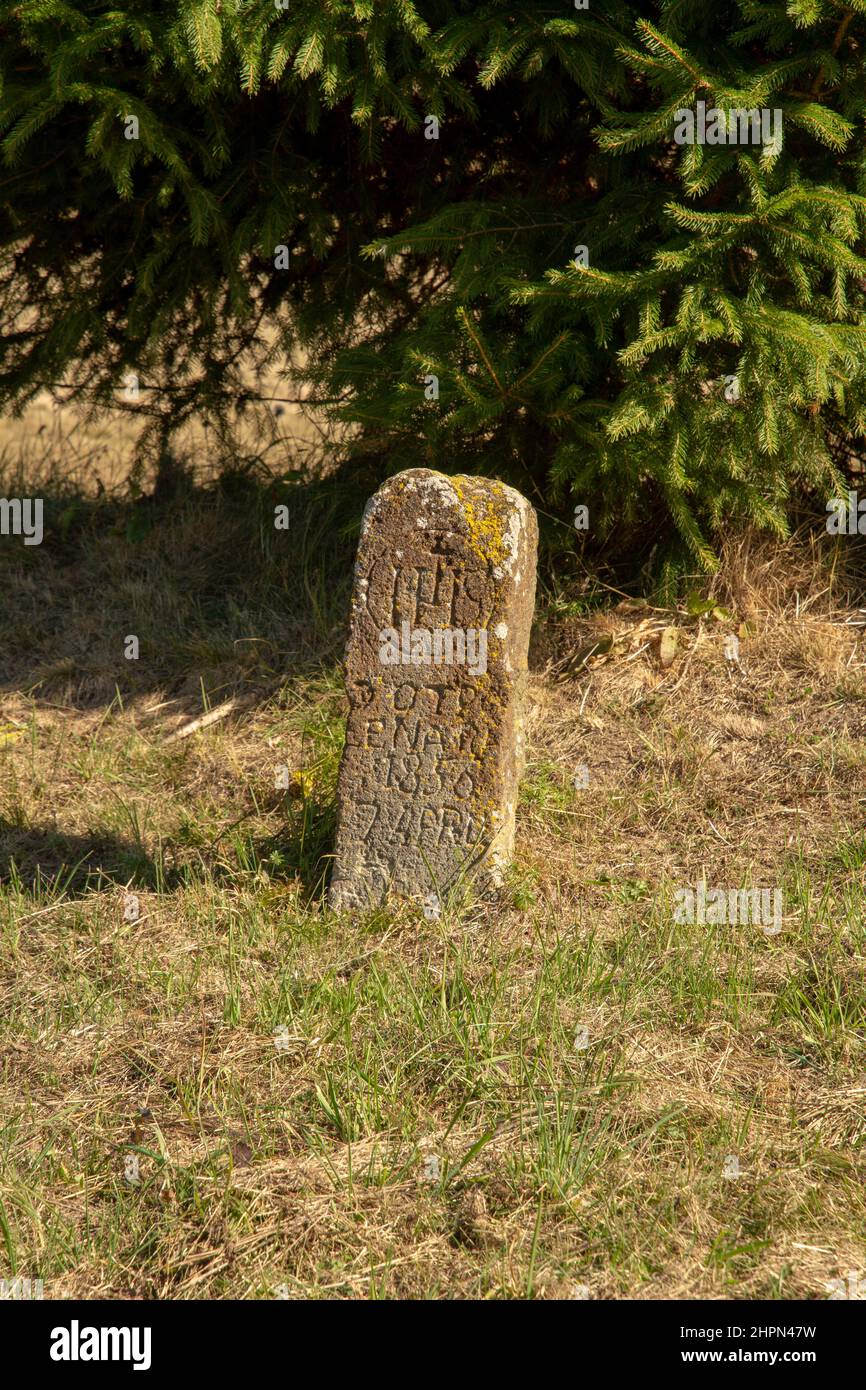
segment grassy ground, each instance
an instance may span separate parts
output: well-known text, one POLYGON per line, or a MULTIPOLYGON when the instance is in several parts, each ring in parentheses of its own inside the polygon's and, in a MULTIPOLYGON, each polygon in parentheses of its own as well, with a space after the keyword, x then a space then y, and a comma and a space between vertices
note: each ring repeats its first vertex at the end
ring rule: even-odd
POLYGON ((733 544, 712 592, 733 618, 593 602, 598 589, 543 591, 533 649, 529 754, 518 819, 517 860, 501 903, 453 903, 437 922, 411 909, 350 921, 323 910, 344 707, 338 668, 360 497, 234 478, 223 487, 185 487, 161 504, 49 487, 45 544, 0 541, 0 1274, 44 1279, 46 1297, 826 1298, 829 1280, 866 1271, 864 922, 866 687, 856 608, 824 553, 733 544), (712 886, 783 888, 784 929, 676 924, 673 894, 703 878, 712 886), (171 738, 195 717, 235 698, 230 715, 187 737, 171 738), (677 652, 667 669, 659 661, 660 630, 677 628, 677 652), (288 500, 290 532, 273 530, 273 505, 288 500), (740 632, 739 664, 725 657, 724 636, 740 632), (138 661, 123 656, 128 635, 140 637, 138 661))

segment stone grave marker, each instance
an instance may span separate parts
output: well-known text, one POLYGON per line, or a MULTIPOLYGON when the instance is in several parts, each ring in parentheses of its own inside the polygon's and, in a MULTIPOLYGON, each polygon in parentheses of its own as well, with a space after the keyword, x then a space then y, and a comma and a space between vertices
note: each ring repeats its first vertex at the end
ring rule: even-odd
POLYGON ((482 886, 497 885, 512 854, 516 797, 523 752, 523 700, 536 577, 537 525, 533 508, 517 491, 495 480, 412 469, 388 479, 370 500, 364 514, 356 564, 346 675, 349 710, 346 741, 339 777, 336 852, 329 901, 335 910, 361 910, 390 897, 423 899, 434 912, 464 875, 478 875, 482 886))

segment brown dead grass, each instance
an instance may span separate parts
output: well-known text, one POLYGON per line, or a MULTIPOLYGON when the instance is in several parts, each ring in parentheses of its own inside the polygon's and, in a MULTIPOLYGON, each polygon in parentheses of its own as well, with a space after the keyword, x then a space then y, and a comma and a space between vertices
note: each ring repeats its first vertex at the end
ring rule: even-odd
POLYGON ((501 901, 456 903, 437 924, 406 908, 356 923, 323 912, 319 879, 328 852, 342 703, 332 663, 340 636, 310 617, 311 563, 236 564, 248 541, 244 518, 205 493, 165 514, 131 567, 129 545, 96 529, 70 549, 45 551, 43 583, 14 555, 6 568, 4 621, 15 630, 0 702, 0 926, 3 936, 0 976, 0 1201, 8 1232, 2 1272, 45 1279, 47 1297, 458 1297, 623 1298, 826 1298, 829 1279, 866 1268, 863 866, 866 682, 857 601, 839 564, 805 540, 784 548, 744 537, 732 542, 710 592, 731 620, 625 606, 580 619, 540 614, 530 692, 529 750, 512 880, 501 901), (784 932, 770 939, 756 926, 675 926, 670 896, 703 876, 713 885, 784 885, 784 932), (201 682, 213 698, 258 691, 252 707, 177 745, 165 737, 201 708, 201 682), (123 666, 115 639, 136 603, 163 635, 134 673, 123 666), (659 632, 675 626, 678 652, 668 670, 659 664, 659 632), (575 670, 574 656, 605 633, 614 643, 575 670), (123 921, 124 890, 139 896, 139 921, 123 921), (296 774, 290 794, 274 790, 275 766, 296 774), (724 637, 740 632, 739 662, 725 659, 724 637), (140 1182, 124 1182, 124 1160, 139 1156, 140 1182), (723 1177, 726 1156, 739 1157, 741 1177, 723 1177), (590 787, 575 791, 572 777, 585 764, 590 787))

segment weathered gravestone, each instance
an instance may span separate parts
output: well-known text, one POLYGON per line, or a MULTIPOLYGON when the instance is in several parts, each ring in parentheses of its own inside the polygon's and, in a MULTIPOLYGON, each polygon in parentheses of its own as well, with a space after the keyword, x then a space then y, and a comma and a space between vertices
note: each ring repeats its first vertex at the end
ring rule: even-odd
POLYGON ((336 909, 357 909, 394 896, 441 900, 464 874, 479 873, 482 883, 497 883, 512 852, 517 785, 522 761, 522 706, 535 587, 537 525, 533 508, 518 492, 497 481, 467 476, 450 477, 425 469, 412 469, 390 478, 368 502, 359 542, 346 670, 350 711, 339 779, 337 843, 329 903, 336 909))

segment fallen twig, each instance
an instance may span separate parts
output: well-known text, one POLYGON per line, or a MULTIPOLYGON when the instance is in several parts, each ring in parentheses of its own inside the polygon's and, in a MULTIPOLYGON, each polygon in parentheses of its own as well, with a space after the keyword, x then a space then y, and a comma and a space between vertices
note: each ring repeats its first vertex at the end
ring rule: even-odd
POLYGON ((231 714, 247 708, 256 703, 261 695, 257 692, 240 698, 233 697, 185 724, 168 735, 163 742, 172 743, 187 738, 193 734, 222 720, 231 714))

